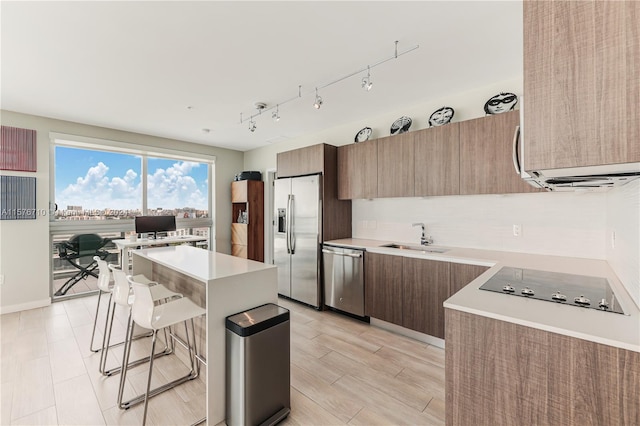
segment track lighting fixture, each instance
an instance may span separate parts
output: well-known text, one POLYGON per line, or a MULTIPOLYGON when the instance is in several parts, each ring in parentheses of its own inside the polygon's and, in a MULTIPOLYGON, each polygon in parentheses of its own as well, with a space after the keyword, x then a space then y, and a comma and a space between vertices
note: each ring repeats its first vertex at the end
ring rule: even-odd
MULTIPOLYGON (((344 80, 360 74, 365 71, 367 72, 366 77, 361 78, 361 87, 369 91, 374 84, 371 80, 370 69, 392 60, 397 59, 401 56, 419 48, 419 44, 401 52, 398 51, 398 41, 395 41, 395 45, 394 54, 391 56, 348 74, 341 77, 330 82, 315 86, 315 99, 313 105, 315 109, 320 109, 323 103, 323 99, 318 95, 318 90, 328 87, 344 80)), ((274 109, 274 106, 268 106, 263 102, 256 102, 254 105, 257 111, 250 115, 249 118, 243 118, 242 112, 240 115, 240 124, 249 119, 249 130, 253 133, 256 129, 256 124, 253 119, 263 113, 274 109)), ((279 121, 279 105, 287 103, 311 94, 314 92, 309 92, 305 94, 302 93, 302 86, 299 85, 297 95, 282 101, 275 105, 275 111, 272 112, 271 116, 274 121, 279 121)))
POLYGON ((322 98, 318 95, 318 90, 316 87, 316 93, 315 100, 314 105, 313 103, 314 108, 318 109, 322 106, 323 102, 322 98))
POLYGON ((370 91, 372 87, 373 84, 371 80, 370 73, 370 66, 367 66, 367 76, 362 78, 361 87, 367 89, 365 90, 370 91))

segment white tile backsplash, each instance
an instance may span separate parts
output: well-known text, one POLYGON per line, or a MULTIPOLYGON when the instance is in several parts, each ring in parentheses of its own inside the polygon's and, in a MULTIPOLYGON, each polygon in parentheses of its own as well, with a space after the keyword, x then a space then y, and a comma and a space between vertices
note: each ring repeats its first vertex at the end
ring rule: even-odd
POLYGON ((427 227, 427 234, 432 236, 436 245, 442 245, 589 258, 606 259, 606 253, 604 245, 607 224, 606 215, 607 193, 539 193, 531 194, 456 196, 415 198, 396 198, 353 201, 353 237, 418 243, 420 239, 420 228, 410 226, 415 222, 423 222, 427 227), (521 237, 513 236, 513 224, 521 225, 521 237))

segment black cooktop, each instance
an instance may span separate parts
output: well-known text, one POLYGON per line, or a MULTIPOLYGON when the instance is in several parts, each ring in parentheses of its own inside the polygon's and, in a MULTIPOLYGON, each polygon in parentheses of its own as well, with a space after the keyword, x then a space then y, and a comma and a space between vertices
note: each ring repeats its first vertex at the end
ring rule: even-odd
POLYGON ((504 267, 479 288, 484 290, 558 303, 577 307, 590 308, 612 313, 624 314, 612 289, 607 279, 605 278, 526 269, 509 267, 504 267))

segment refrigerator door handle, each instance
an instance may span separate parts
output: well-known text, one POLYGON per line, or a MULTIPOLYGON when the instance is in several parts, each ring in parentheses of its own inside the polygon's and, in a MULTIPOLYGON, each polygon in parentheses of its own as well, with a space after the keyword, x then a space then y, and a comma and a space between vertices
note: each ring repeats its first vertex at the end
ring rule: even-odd
POLYGON ((287 206, 285 216, 285 237, 287 250, 287 254, 291 254, 290 239, 290 216, 291 194, 288 194, 287 199, 287 206))
POLYGON ((295 199, 293 193, 290 196, 290 205, 289 212, 290 218, 289 225, 289 239, 290 253, 295 255, 295 239, 294 230, 295 224, 293 223, 294 219, 295 199))

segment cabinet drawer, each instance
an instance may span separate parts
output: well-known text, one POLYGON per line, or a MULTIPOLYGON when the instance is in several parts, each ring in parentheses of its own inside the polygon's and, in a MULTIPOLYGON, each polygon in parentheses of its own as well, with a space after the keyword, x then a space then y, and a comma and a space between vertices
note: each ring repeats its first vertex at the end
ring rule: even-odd
POLYGON ((247 245, 247 236, 248 224, 232 223, 231 234, 231 243, 241 245, 247 245))
POLYGON ((231 247, 231 252, 232 256, 234 256, 247 259, 246 258, 248 253, 247 246, 245 245, 233 244, 232 242, 231 247))

